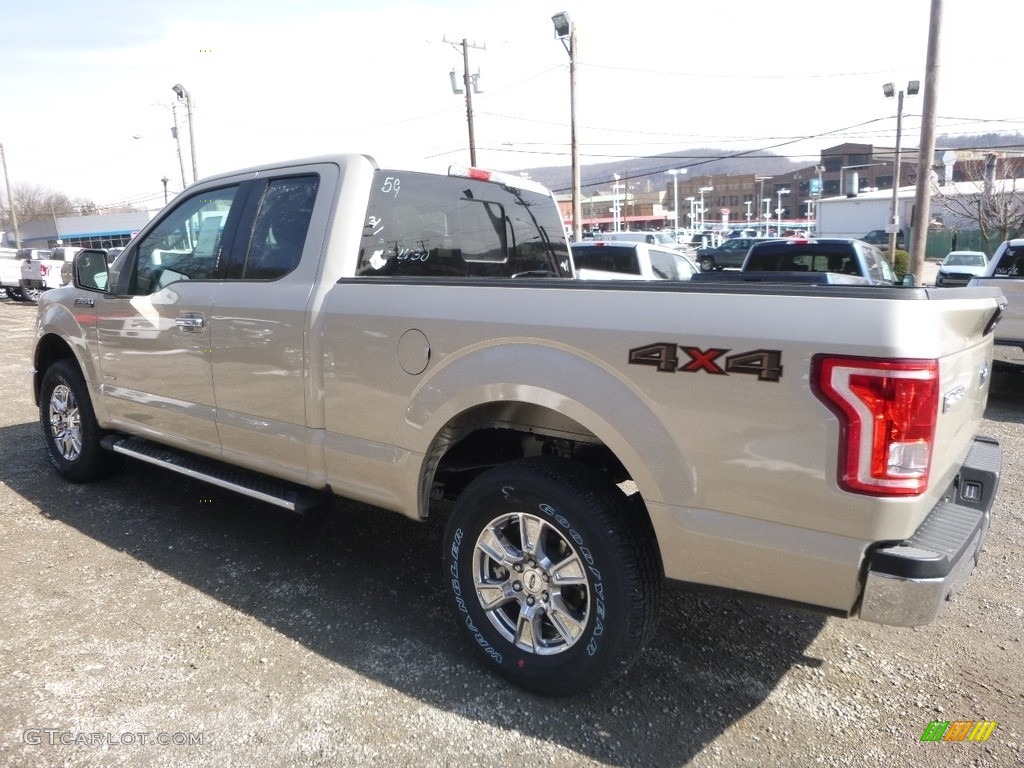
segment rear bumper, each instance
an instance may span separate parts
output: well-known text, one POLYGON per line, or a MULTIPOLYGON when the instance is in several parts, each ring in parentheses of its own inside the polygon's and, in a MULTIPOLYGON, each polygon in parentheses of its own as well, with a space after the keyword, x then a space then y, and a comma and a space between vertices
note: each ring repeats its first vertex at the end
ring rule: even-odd
POLYGON ((883 545, 870 553, 867 576, 859 617, 870 622, 900 626, 916 626, 926 624, 937 618, 945 603, 967 580, 976 564, 988 530, 1002 463, 1002 451, 998 442, 990 438, 977 437, 958 475, 945 494, 910 538, 902 542, 883 545))

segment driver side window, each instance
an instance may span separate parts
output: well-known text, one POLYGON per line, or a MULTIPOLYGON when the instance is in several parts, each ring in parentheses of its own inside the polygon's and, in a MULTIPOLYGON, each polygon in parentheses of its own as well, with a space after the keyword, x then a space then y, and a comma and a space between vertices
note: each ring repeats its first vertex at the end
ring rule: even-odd
POLYGON ((217 273, 221 255, 220 240, 238 189, 236 186, 205 192, 187 199, 168 214, 160 224, 139 243, 129 291, 134 295, 149 295, 177 281, 210 279, 217 273))

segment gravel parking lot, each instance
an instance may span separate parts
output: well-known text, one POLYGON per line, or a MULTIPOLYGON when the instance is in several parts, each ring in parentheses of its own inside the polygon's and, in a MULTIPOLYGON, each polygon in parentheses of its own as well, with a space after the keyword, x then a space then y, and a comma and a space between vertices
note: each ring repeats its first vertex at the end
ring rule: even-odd
POLYGON ((1024 766, 1024 554, 1024 375, 997 371, 984 428, 1004 445, 1003 481, 983 559, 969 584, 933 625, 915 629, 889 628, 757 603, 671 592, 655 642, 622 681, 589 697, 555 700, 532 697, 482 670, 451 617, 440 573, 440 527, 338 501, 325 521, 302 521, 271 507, 134 462, 101 484, 75 486, 59 480, 45 459, 28 382, 35 309, 3 299, 0 308, 0 640, 0 765, 7 766, 599 766, 1024 766), (998 721, 986 742, 920 742, 932 720, 998 721))

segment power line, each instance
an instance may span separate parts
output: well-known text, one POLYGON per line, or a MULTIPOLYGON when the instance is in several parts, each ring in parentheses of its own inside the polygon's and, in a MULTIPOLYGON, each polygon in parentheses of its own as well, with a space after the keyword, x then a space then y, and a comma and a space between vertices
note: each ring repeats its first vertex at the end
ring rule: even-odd
MULTIPOLYGON (((639 179, 666 173, 669 169, 683 167, 688 169, 708 164, 717 160, 725 160, 751 156, 758 152, 763 152, 803 141, 810 140, 839 133, 883 120, 883 118, 875 118, 873 119, 842 128, 832 130, 809 136, 796 138, 765 147, 737 152, 711 159, 706 159, 684 166, 680 166, 675 163, 651 170, 629 176, 620 176, 618 181, 639 179)), ((591 184, 608 183, 611 179, 588 182, 591 184)), ((566 192, 565 187, 551 190, 555 192, 566 192)))

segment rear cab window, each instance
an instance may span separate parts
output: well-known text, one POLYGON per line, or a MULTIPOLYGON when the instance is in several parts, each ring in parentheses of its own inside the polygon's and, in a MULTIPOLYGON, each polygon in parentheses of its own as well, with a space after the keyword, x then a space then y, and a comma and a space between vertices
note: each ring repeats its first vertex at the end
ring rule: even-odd
POLYGON ((573 259, 577 269, 587 269, 619 274, 640 275, 641 271, 635 245, 623 245, 601 244, 599 245, 573 246, 573 259))
POLYGON ((366 214, 356 276, 464 278, 572 277, 572 269, 562 221, 550 195, 516 186, 462 177, 379 169, 375 176, 366 214))
POLYGON ((833 272, 851 274, 859 274, 854 252, 848 244, 804 243, 792 244, 780 241, 776 243, 757 244, 750 252, 746 269, 757 271, 792 271, 833 272))
POLYGON ((872 281, 894 283, 895 276, 886 258, 878 249, 864 243, 816 241, 812 240, 804 242, 775 241, 755 244, 751 249, 744 266, 745 271, 772 271, 827 272, 867 277, 872 281), (868 275, 862 275, 862 262, 868 271, 868 275))

